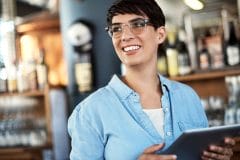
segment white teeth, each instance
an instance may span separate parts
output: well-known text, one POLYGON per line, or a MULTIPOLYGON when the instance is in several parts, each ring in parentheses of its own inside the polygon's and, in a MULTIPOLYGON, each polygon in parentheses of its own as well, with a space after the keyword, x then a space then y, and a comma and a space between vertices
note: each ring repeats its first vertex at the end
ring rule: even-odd
POLYGON ((130 47, 126 47, 122 49, 127 52, 128 51, 136 50, 140 48, 140 46, 128 46, 130 47))

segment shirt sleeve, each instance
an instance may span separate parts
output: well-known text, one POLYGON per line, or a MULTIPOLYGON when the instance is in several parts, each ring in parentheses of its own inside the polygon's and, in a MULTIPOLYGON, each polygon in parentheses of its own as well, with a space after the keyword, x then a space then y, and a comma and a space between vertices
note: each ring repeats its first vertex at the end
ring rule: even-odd
POLYGON ((96 130, 96 129, 91 126, 91 122, 90 121, 81 111, 81 109, 75 109, 71 115, 68 121, 68 131, 71 138, 71 146, 70 159, 73 160, 103 160, 104 148, 100 135, 96 130))

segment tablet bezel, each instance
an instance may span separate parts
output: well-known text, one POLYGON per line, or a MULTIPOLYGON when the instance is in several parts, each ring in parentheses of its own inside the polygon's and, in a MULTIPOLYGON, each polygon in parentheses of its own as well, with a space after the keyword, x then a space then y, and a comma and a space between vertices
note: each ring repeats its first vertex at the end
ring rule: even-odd
POLYGON ((240 124, 236 124, 238 125, 230 125, 213 127, 198 129, 186 130, 188 131, 183 132, 171 146, 164 150, 159 152, 161 154, 176 154, 178 158, 178 159, 182 160, 189 159, 193 159, 195 160, 200 159, 201 156, 203 151, 208 148, 209 145, 212 144, 219 145, 223 145, 225 136, 226 137, 240 137, 240 124))

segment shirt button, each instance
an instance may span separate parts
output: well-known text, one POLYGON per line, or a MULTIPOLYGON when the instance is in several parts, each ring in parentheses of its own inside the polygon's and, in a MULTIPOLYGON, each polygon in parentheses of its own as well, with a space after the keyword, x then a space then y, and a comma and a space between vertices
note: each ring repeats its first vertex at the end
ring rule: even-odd
POLYGON ((170 131, 166 133, 168 135, 166 136, 171 136, 172 134, 170 131))
POLYGON ((170 110, 167 108, 165 108, 165 112, 168 112, 170 110))

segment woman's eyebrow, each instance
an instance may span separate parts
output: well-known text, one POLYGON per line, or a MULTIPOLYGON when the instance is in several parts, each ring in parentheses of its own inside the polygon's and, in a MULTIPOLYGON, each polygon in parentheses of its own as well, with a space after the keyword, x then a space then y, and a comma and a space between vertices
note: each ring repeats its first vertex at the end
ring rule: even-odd
MULTIPOLYGON (((130 23, 138 20, 145 19, 147 18, 142 17, 139 17, 132 19, 127 22, 130 23)), ((112 25, 119 25, 124 23, 117 22, 116 23, 112 23, 112 25)))

